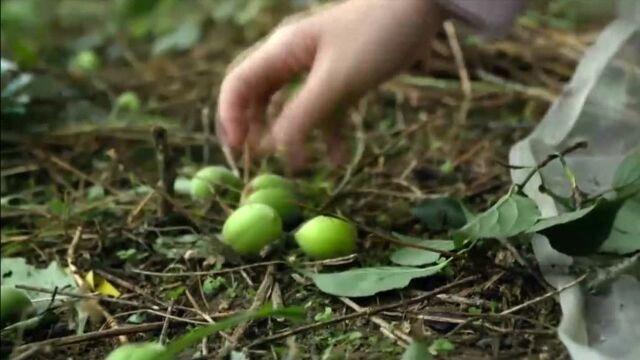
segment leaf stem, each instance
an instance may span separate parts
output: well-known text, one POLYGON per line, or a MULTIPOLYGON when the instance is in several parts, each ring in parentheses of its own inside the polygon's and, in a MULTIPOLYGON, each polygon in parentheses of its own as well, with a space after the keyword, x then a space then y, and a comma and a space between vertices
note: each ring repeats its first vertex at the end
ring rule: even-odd
POLYGON ((522 191, 527 184, 533 177, 539 171, 546 166, 555 159, 563 157, 577 150, 586 148, 588 145, 587 141, 579 141, 558 153, 551 154, 545 159, 533 168, 530 172, 520 184, 516 185, 518 193, 522 191))

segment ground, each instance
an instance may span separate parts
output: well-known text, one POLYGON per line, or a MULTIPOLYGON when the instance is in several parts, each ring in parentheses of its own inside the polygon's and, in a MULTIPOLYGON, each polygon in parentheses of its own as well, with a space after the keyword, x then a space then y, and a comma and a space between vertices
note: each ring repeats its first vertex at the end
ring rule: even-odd
MULTIPOLYGON (((317 148, 315 166, 296 179, 309 194, 309 212, 321 211, 347 217, 360 225, 358 254, 336 261, 310 261, 289 242, 258 259, 240 259, 212 245, 229 208, 223 203, 201 204, 155 184, 175 171, 185 176, 204 163, 241 167, 240 172, 254 175, 262 169, 283 173, 277 159, 250 159, 250 168, 226 159, 207 122, 214 116, 216 92, 227 64, 252 38, 235 35, 229 26, 207 24, 205 36, 188 50, 154 57, 122 45, 126 53, 90 76, 80 76, 46 63, 38 63, 33 72, 52 76, 74 89, 85 102, 107 109, 115 94, 134 90, 142 100, 144 114, 116 114, 120 122, 67 124, 42 132, 3 137, 2 174, 4 200, 18 194, 23 203, 2 207, 2 257, 24 257, 29 264, 43 266, 55 260, 69 270, 89 295, 85 275, 91 271, 105 279, 123 294, 114 301, 104 295, 86 296, 55 310, 61 320, 20 337, 19 350, 35 349, 32 359, 101 359, 122 341, 170 340, 199 324, 207 324, 249 308, 267 304, 304 307, 306 318, 301 324, 282 319, 261 320, 214 335, 190 350, 210 359, 220 355, 229 339, 251 359, 280 359, 286 352, 306 358, 398 359, 413 337, 426 341, 442 359, 556 359, 569 358, 554 332, 560 317, 559 307, 539 273, 525 238, 509 247, 496 240, 487 241, 453 260, 446 270, 429 277, 413 280, 408 286, 369 297, 348 299, 324 294, 298 270, 327 272, 388 263, 388 254, 398 245, 388 242, 391 232, 434 239, 447 235, 423 228, 410 211, 423 200, 445 195, 459 199, 473 211, 485 209, 509 189, 508 151, 511 145, 531 132, 566 80, 599 27, 593 26, 577 31, 547 27, 523 17, 509 37, 488 43, 468 36, 458 27, 458 34, 443 34, 434 46, 434 59, 426 68, 420 64, 366 96, 350 115, 354 156, 344 168, 331 169, 317 148), (92 315, 83 334, 75 334, 75 303, 92 315), (407 300, 463 279, 469 280, 416 303, 407 300), (363 308, 373 309, 376 313, 348 318, 363 308), (192 234, 205 235, 208 241, 194 240, 192 234), (380 311, 380 307, 397 302, 397 306, 380 311), (531 303, 512 313, 509 309, 531 303), (175 161, 162 161, 170 154, 175 161)), ((55 113, 79 99, 61 96, 41 105, 55 113)), ((3 353, 10 346, 3 336, 3 353)))

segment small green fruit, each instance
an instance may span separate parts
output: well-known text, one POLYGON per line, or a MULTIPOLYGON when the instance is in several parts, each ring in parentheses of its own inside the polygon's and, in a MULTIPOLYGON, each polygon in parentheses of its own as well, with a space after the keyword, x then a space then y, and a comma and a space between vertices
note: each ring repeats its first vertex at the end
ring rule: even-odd
POLYGON ((265 189, 278 188, 293 191, 294 187, 293 183, 289 180, 281 176, 273 174, 266 173, 257 176, 252 179, 247 188, 249 193, 256 191, 265 189))
POLYGON ((33 310, 32 302, 29 299, 24 292, 9 286, 4 286, 0 288, 0 323, 3 327, 23 319, 23 317, 33 310))
POLYGON ((131 91, 126 91, 118 96, 116 101, 116 105, 117 109, 134 112, 140 110, 140 100, 136 93, 131 91))
POLYGON ((96 71, 101 65, 100 60, 96 53, 90 50, 85 50, 78 53, 72 58, 70 66, 72 70, 77 71, 81 73, 88 73, 96 71))
POLYGON ((305 254, 311 257, 319 259, 326 259, 349 255, 355 251, 356 247, 357 229, 353 224, 345 220, 339 218, 328 216, 318 216, 304 223, 295 234, 295 238, 298 244, 305 254))
POLYGON ((164 355, 166 350, 164 346, 158 343, 140 343, 136 344, 126 344, 121 346, 114 350, 107 356, 106 360, 156 360, 159 356, 164 355))
POLYGON ((242 181, 227 168, 220 166, 207 166, 198 171, 191 180, 191 194, 194 199, 204 200, 208 200, 213 198, 215 194, 221 195, 233 193, 237 197, 238 193, 242 187, 242 181))
POLYGON ((289 224, 293 223, 301 217, 301 212, 294 195, 288 190, 281 188, 268 188, 253 192, 251 195, 244 200, 244 204, 253 204, 257 203, 269 206, 277 212, 285 224, 289 224))
POLYGON ((222 231, 222 241, 231 247, 233 250, 242 255, 258 255, 264 247, 281 237, 283 232, 282 220, 274 209, 264 204, 255 203, 242 206, 231 214, 224 223, 222 231))
POLYGON ((174 188, 174 193, 182 195, 190 195, 191 193, 191 179, 182 176, 178 176, 174 181, 173 190, 174 188))

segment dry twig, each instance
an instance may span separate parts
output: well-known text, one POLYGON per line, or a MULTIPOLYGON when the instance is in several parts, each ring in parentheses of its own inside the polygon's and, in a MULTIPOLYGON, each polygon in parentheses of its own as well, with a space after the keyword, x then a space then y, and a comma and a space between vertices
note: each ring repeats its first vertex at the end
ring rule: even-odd
MULTIPOLYGON (((274 278, 273 274, 275 270, 274 265, 269 265, 262 282, 257 291, 253 301, 249 309, 249 311, 255 310, 262 306, 265 302, 274 282, 274 278)), ((218 359, 222 359, 226 357, 237 344, 246 331, 250 323, 251 322, 246 322, 237 326, 234 330, 229 341, 219 353, 217 357, 218 359)))
POLYGON ((393 309, 400 308, 424 301, 433 296, 451 289, 471 282, 479 278, 477 276, 469 276, 440 287, 416 297, 385 305, 366 309, 362 311, 349 314, 324 321, 314 323, 298 327, 285 331, 261 338, 249 344, 250 348, 261 344, 286 338, 293 335, 323 327, 355 319, 362 317, 369 316, 393 309))

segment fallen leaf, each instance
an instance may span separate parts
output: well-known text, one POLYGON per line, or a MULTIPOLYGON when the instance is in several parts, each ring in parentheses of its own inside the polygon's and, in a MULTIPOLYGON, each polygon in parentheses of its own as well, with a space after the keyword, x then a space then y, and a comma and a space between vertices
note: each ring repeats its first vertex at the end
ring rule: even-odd
POLYGON ((109 296, 116 298, 120 297, 121 294, 111 283, 99 276, 95 275, 93 271, 89 271, 85 277, 86 284, 87 283, 92 291, 95 291, 102 295, 109 296))
MULTIPOLYGON (((390 260, 396 264, 404 266, 421 266, 434 263, 442 256, 438 253, 411 247, 403 247, 393 252, 390 257, 390 260)), ((411 237, 398 234, 393 235, 405 242, 413 243, 419 245, 445 251, 449 251, 454 250, 455 246, 453 241, 449 240, 430 240, 411 237)))
POLYGON ((540 212, 534 201, 527 197, 512 192, 511 191, 490 208, 475 217, 465 226, 454 233, 454 240, 459 243, 468 239, 499 238, 506 238, 521 234, 532 227, 536 223, 540 216, 540 212))
POLYGON ((354 269, 335 273, 315 273, 305 272, 305 275, 311 278, 319 289, 325 293, 337 296, 354 297, 361 297, 370 296, 385 291, 403 288, 407 286, 412 279, 429 276, 439 272, 448 264, 448 260, 435 265, 424 268, 383 266, 354 269))

